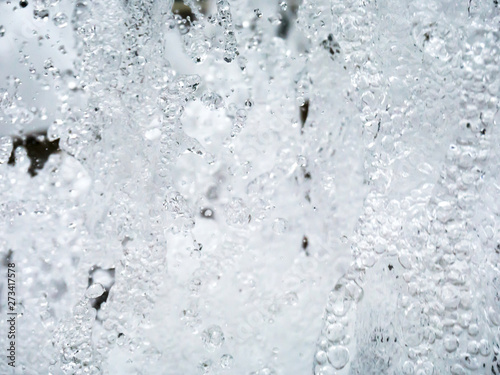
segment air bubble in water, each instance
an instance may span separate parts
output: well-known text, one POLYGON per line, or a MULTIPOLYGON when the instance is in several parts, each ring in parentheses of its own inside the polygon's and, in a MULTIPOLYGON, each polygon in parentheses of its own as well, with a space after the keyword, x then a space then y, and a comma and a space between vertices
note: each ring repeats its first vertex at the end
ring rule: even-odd
POLYGON ((497 1, 470 2, 430 0, 393 2, 353 0, 204 1, 102 0, 63 2, 55 0, 13 1, 0 3, 0 23, 8 27, 8 39, 1 38, 0 127, 0 259, 18 264, 19 300, 28 319, 19 322, 19 368, 36 374, 171 373, 319 374, 482 374, 498 367, 499 214, 499 45, 497 1))
POLYGON ((66 14, 61 12, 57 12, 59 13, 56 13, 52 20, 53 20, 55 26, 62 28, 66 27, 68 24, 68 18, 66 14))
POLYGON ((288 224, 286 220, 282 218, 278 218, 274 220, 273 225, 273 231, 278 234, 282 234, 286 232, 288 224))
POLYGON ((213 110, 221 108, 224 104, 222 97, 218 94, 213 92, 209 92, 202 95, 201 100, 208 108, 213 110))
POLYGON ((229 354, 223 354, 220 359, 220 363, 221 367, 226 369, 230 369, 233 363, 233 357, 229 354))
POLYGON ((201 215, 205 218, 213 218, 213 216, 214 214, 212 209, 208 208, 205 208, 201 210, 201 215))
POLYGON ((0 137, 0 164, 4 164, 4 163, 8 162, 9 159, 11 155, 13 148, 13 142, 11 137, 7 136, 2 136, 4 137, 0 137))
POLYGON ((238 226, 240 226, 248 223, 251 219, 250 211, 244 202, 241 198, 233 198, 230 202, 225 205, 226 216, 228 224, 238 226))
POLYGON ((225 339, 223 332, 220 326, 216 325, 212 325, 202 332, 201 338, 207 349, 211 351, 221 347, 224 343, 225 339))
POLYGON ((445 349, 449 352, 453 352, 458 348, 458 344, 459 344, 458 340, 454 335, 450 335, 446 337, 445 337, 443 342, 445 349))
POLYGON ((105 291, 105 288, 99 283, 95 283, 88 287, 86 292, 85 294, 87 298, 97 298, 101 296, 105 291))
POLYGON ((339 370, 345 367, 349 360, 349 352, 347 348, 339 345, 340 346, 333 346, 328 350, 327 354, 329 362, 330 362, 335 369, 339 370))

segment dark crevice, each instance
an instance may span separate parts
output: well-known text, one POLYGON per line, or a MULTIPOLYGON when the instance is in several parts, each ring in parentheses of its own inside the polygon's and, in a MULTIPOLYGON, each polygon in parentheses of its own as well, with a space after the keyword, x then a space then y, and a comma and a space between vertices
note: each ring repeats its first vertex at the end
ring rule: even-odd
POLYGON ((298 5, 293 1, 287 1, 287 9, 282 9, 279 13, 281 20, 281 22, 278 27, 276 31, 276 35, 281 38, 286 39, 290 35, 290 31, 297 17, 298 11, 298 5))
POLYGON ((308 250, 307 249, 309 245, 308 239, 306 235, 304 235, 302 239, 301 245, 303 250, 304 251, 306 256, 308 256, 310 255, 308 250))
POLYGON ((309 99, 306 99, 303 104, 299 107, 300 114, 301 128, 301 133, 303 133, 303 129, 307 119, 309 111, 309 106, 310 104, 309 99))
POLYGON ((27 172, 33 177, 37 175, 37 170, 42 169, 51 154, 60 152, 59 145, 59 139, 52 141, 47 140, 47 131, 43 131, 41 132, 28 134, 22 137, 13 137, 13 148, 8 164, 15 165, 15 150, 19 147, 24 147, 30 160, 30 166, 27 172))
POLYGON ((381 126, 381 122, 379 119, 378 124, 377 131, 374 137, 375 140, 378 136, 380 131, 381 126))
POLYGON ((98 271, 103 271, 108 273, 112 281, 108 284, 102 286, 105 288, 105 292, 100 296, 91 300, 91 304, 93 308, 94 308, 98 311, 103 303, 107 301, 111 287, 115 284, 115 269, 113 268, 107 269, 103 269, 99 267, 95 266, 89 270, 88 285, 89 286, 99 281, 94 280, 94 274, 98 271))
POLYGON ((11 264, 13 257, 13 252, 10 248, 7 253, 4 257, 2 261, 2 265, 5 267, 7 267, 10 262, 11 264))
POLYGON ((193 10, 181 0, 175 0, 175 1, 172 7, 172 12, 177 15, 178 15, 183 19, 189 21, 187 22, 192 22, 196 20, 195 14, 191 11, 193 10))
POLYGON ((277 30, 277 36, 283 39, 287 39, 290 30, 291 22, 290 18, 288 14, 284 12, 281 13, 281 22, 277 30))

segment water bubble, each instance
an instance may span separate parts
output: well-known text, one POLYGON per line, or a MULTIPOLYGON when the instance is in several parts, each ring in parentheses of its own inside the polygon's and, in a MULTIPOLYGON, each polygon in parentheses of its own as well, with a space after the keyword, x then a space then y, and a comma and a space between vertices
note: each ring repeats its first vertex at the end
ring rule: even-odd
POLYGON ((421 364, 421 368, 418 370, 417 375, 419 372, 423 375, 433 375, 434 373, 434 366, 432 363, 428 362, 425 362, 421 364))
POLYGON ((29 19, 28 3, 9 0, 2 10, 14 10, 7 40, 1 37, 3 81, 0 86, 0 259, 21 262, 19 282, 27 305, 23 365, 35 373, 98 374, 107 369, 155 373, 223 373, 229 359, 223 338, 235 353, 248 353, 236 371, 257 374, 302 373, 313 370, 315 374, 355 373, 362 374, 480 374, 489 370, 498 346, 498 252, 499 187, 497 109, 500 86, 497 1, 470 2, 469 11, 457 1, 428 0, 395 2, 307 0, 280 0, 276 3, 228 0, 144 1, 140 0, 90 1, 28 0, 34 19, 29 19), (116 278, 88 272, 91 287, 80 297, 90 265, 116 268, 116 278), (311 331, 309 321, 324 308, 321 330, 311 331), (39 137, 49 125, 50 151, 39 137), (115 352, 128 353, 134 363, 116 360, 115 352), (333 285, 325 306, 321 294, 329 281, 333 285), (182 310, 180 320, 162 312, 171 308, 182 310), (309 359, 310 347, 318 334, 315 354, 309 359), (203 323, 224 321, 211 331, 203 323), (72 313, 69 301, 80 301, 72 313), (191 338, 184 336, 185 328, 196 334, 191 338), (171 367, 158 357, 167 354, 171 367), (155 339, 166 331, 169 340, 155 339))
POLYGON ((13 148, 13 143, 12 138, 7 136, 2 136, 4 137, 0 137, 0 164, 4 164, 4 163, 8 162, 9 159, 11 155, 13 148))
POLYGON ((415 367, 413 363, 409 361, 406 361, 403 365, 403 366, 402 370, 404 375, 413 375, 415 372, 415 367))
POLYGON ((326 337, 333 343, 338 343, 342 341, 344 339, 345 335, 345 327, 343 324, 339 323, 335 323, 330 325, 327 327, 326 337))
POLYGON ((479 332, 479 328, 477 324, 471 324, 468 329, 468 332, 470 336, 475 337, 479 332))
POLYGON ((221 356, 220 361, 220 365, 222 368, 229 369, 232 367, 233 363, 233 357, 229 354, 225 354, 221 356))
POLYGON ((491 353, 491 346, 489 342, 487 340, 483 339, 482 339, 479 344, 479 351, 481 355, 486 357, 487 356, 491 353))
POLYGON ((276 371, 272 368, 268 367, 263 367, 265 368, 261 368, 260 370, 256 372, 252 372, 250 375, 276 375, 276 371))
POLYGON ((201 213, 202 217, 207 218, 213 218, 213 216, 214 214, 212 209, 208 208, 203 208, 201 211, 201 213))
POLYGON ((301 155, 300 154, 297 158, 297 164, 302 167, 306 167, 307 165, 307 158, 305 156, 301 155))
POLYGON ((220 348, 223 344, 225 339, 223 332, 220 326, 216 325, 212 325, 202 332, 201 338, 206 348, 210 351, 220 348))
POLYGON ((331 364, 335 369, 339 370, 345 367, 349 361, 349 352, 347 348, 339 345, 340 346, 333 346, 329 349, 327 354, 328 358, 328 359, 331 364))
POLYGON ((467 352, 470 354, 474 355, 478 353, 479 351, 479 344, 477 341, 473 340, 471 340, 467 345, 467 352))
POLYGON ((88 287, 88 288, 85 293, 85 296, 88 298, 97 298, 101 296, 105 291, 105 288, 99 283, 95 283, 88 287))
POLYGON ((318 364, 322 365, 326 363, 328 359, 327 355, 328 354, 324 351, 321 350, 317 352, 315 356, 315 359, 318 364))
POLYGON ((3 37, 5 34, 5 27, 2 25, 0 25, 0 37, 3 37))
POLYGON ((241 122, 239 123, 243 123, 246 121, 247 117, 247 112, 245 109, 241 108, 236 111, 236 121, 241 122))
POLYGON ((288 222, 284 219, 282 218, 278 218, 274 220, 273 225, 273 231, 278 234, 282 234, 286 232, 288 226, 288 222))
POLYGON ((477 370, 480 366, 478 358, 469 354, 461 354, 461 362, 464 367, 470 370, 477 370))
POLYGON ((465 369, 460 365, 458 364, 454 364, 451 368, 450 370, 452 375, 464 375, 467 373, 465 369))
POLYGON ((213 364, 212 360, 209 359, 201 362, 200 361, 199 368, 203 374, 209 374, 212 372, 213 364))
POLYGON ((68 18, 66 14, 62 12, 57 12, 52 19, 54 23, 54 25, 60 28, 63 28, 67 26, 68 24, 68 18))
POLYGON ((209 93, 204 93, 201 98, 201 100, 209 109, 214 110, 221 108, 224 104, 222 97, 218 94, 213 92, 207 92, 209 93))
POLYGON ((454 336, 453 335, 449 335, 444 338, 443 344, 447 352, 454 352, 458 347, 459 341, 458 343, 458 339, 454 336))
POLYGON ((46 9, 35 9, 34 12, 34 18, 36 19, 47 20, 49 16, 49 11, 46 9))
POLYGON ((297 305, 299 299, 297 293, 293 292, 286 292, 284 296, 284 300, 285 304, 293 306, 297 305))
POLYGON ((327 364, 327 365, 320 366, 320 365, 315 366, 314 373, 314 375, 336 375, 337 373, 333 367, 331 365, 327 364))
POLYGON ((225 205, 226 216, 228 224, 236 226, 240 226, 248 223, 251 219, 250 213, 246 205, 243 200, 244 199, 238 198, 233 198, 229 203, 225 205))

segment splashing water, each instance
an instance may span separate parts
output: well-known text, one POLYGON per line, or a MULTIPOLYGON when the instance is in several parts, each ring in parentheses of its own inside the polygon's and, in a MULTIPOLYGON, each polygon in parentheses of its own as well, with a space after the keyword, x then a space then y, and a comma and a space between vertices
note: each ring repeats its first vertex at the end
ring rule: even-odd
MULTIPOLYGON (((497 1, 446 1, 228 0, 88 0, 1 2, 0 8, 0 144, 0 267, 5 276, 9 264, 16 264, 16 369, 2 355, 1 374, 395 374, 500 374, 500 142, 499 121, 500 12, 497 1)), ((7 276, 0 278, 0 348, 8 348, 7 276)))

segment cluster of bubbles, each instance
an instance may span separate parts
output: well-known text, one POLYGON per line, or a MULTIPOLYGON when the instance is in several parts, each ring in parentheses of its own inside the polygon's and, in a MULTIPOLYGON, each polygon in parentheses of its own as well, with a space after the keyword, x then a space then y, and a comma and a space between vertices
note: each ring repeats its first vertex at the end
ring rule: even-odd
MULTIPOLYGON (((8 42, 18 54, 0 84, 0 269, 15 261, 17 269, 18 367, 25 374, 281 374, 500 374, 500 151, 499 144, 500 42, 498 2, 348 0, 165 0, 36 0, 0 3, 0 53, 8 42), (4 14, 25 18, 26 26, 16 28, 4 14)), ((0 373, 17 373, 0 360, 0 373)), ((6 347, 6 334, 0 334, 0 347, 6 347)), ((7 327, 5 314, 0 315, 0 326, 7 327)), ((0 313, 5 311, 7 298, 2 297, 0 313)))
POLYGON ((339 3, 338 24, 351 26, 334 34, 345 51, 352 49, 348 59, 362 59, 370 62, 358 66, 353 76, 358 89, 353 99, 359 103, 366 140, 366 170, 373 187, 364 204, 364 212, 352 238, 354 263, 330 293, 325 313, 325 321, 315 357, 314 374, 473 374, 498 373, 498 354, 500 350, 498 315, 498 228, 493 224, 498 216, 498 205, 489 205, 499 191, 486 187, 495 185, 499 153, 493 146, 498 140, 498 99, 500 76, 498 66, 498 44, 500 36, 494 25, 499 20, 496 4, 473 10, 460 8, 455 4, 412 4, 394 8, 386 17, 395 22, 383 24, 376 20, 378 9, 353 2, 351 10, 339 3), (433 152, 435 140, 446 143, 449 148, 440 164, 432 165, 417 154, 433 152), (405 34, 384 53, 375 51, 382 45, 373 41, 396 33, 405 34), (423 142, 416 137, 429 137, 423 142))

